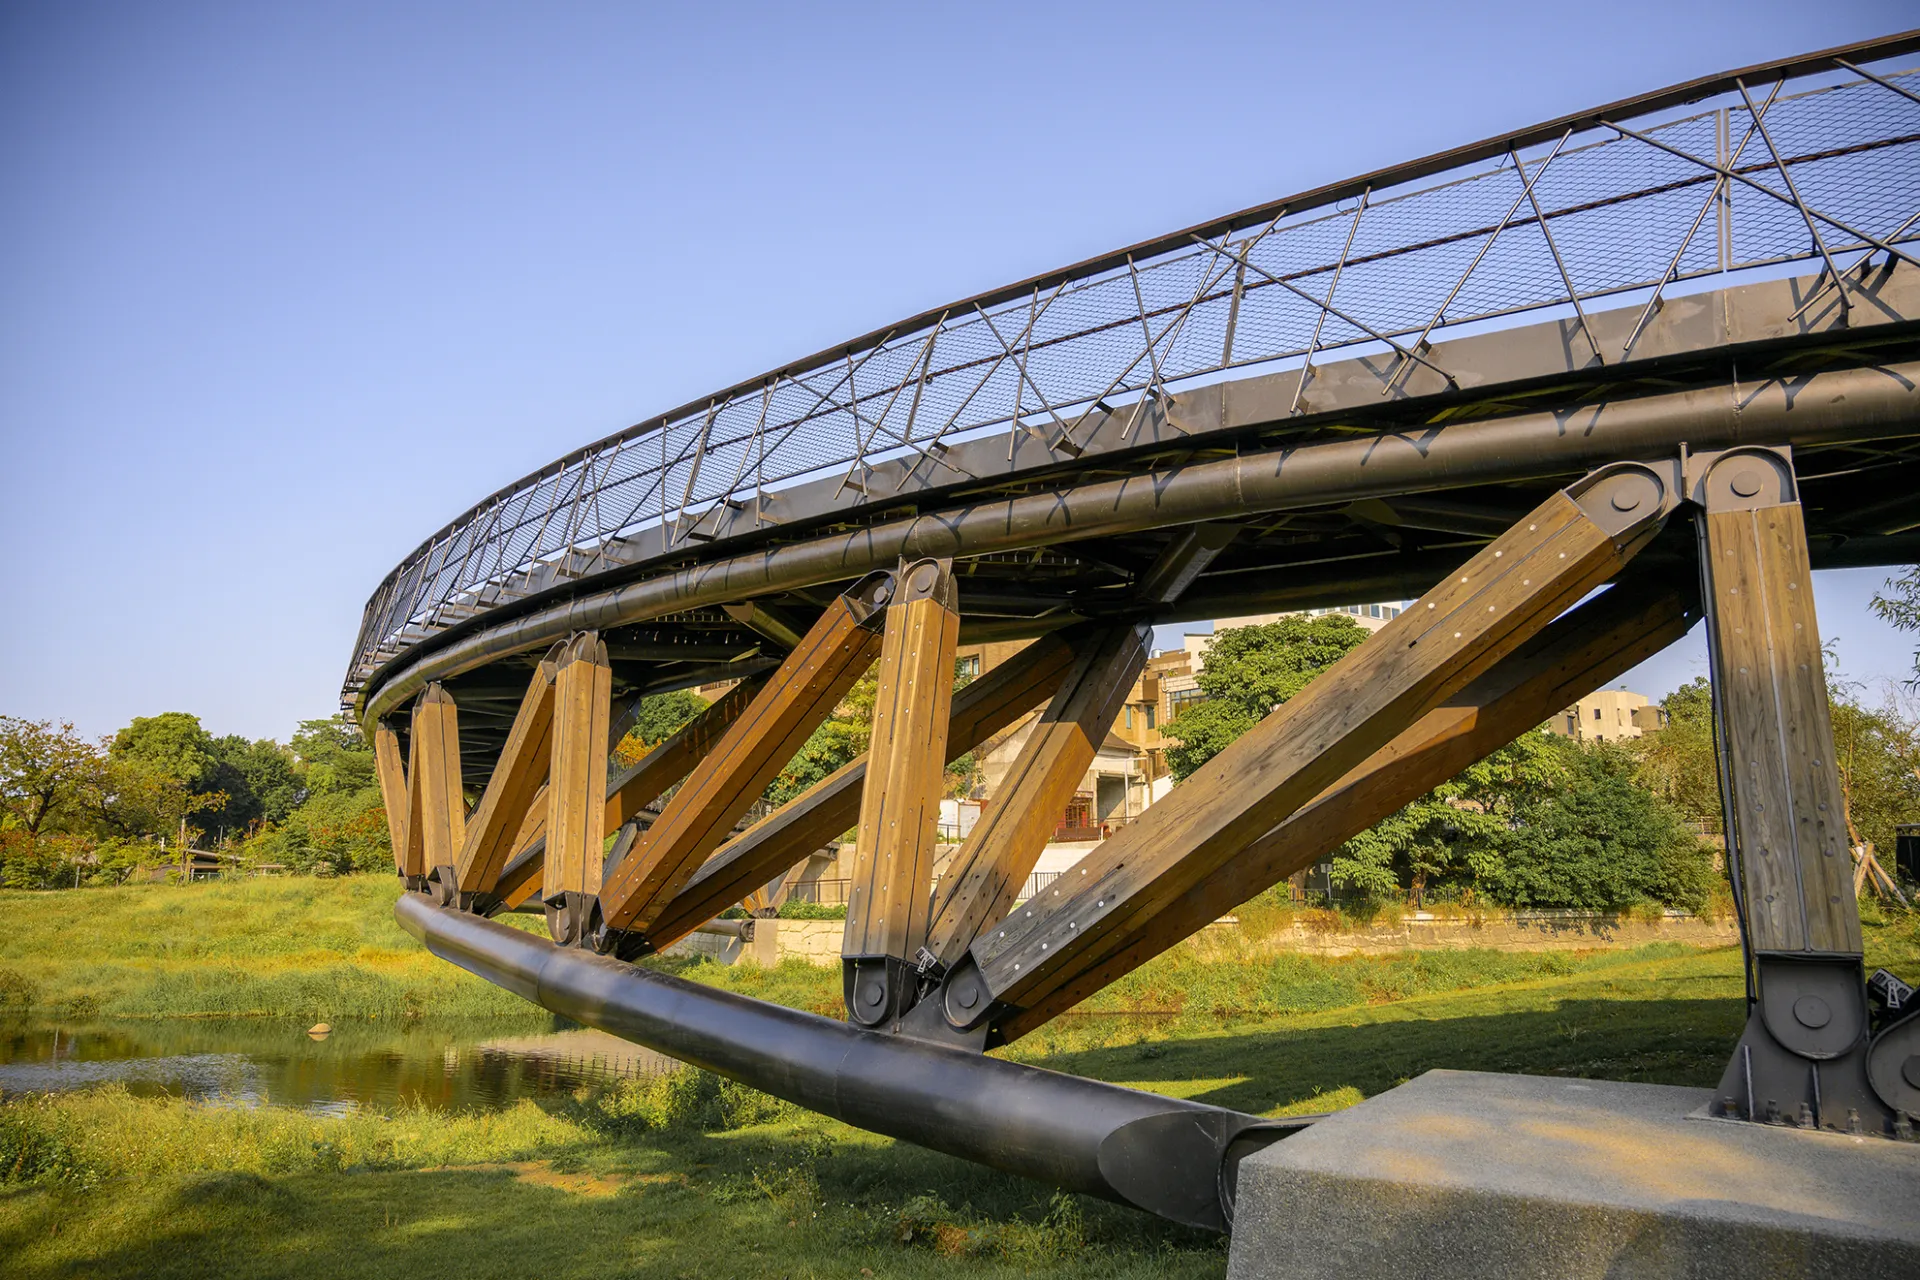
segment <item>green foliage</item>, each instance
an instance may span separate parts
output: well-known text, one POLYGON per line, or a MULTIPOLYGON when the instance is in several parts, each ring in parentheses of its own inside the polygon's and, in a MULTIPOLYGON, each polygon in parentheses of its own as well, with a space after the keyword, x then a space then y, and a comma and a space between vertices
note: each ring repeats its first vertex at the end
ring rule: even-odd
POLYGON ((616 750, 624 760, 636 761, 680 729, 708 706, 708 701, 690 690, 680 690, 643 698, 633 725, 616 750))
POLYGON ((1668 717, 1666 727, 1633 743, 1639 762, 1637 776, 1640 783, 1675 809, 1684 818, 1716 830, 1722 816, 1711 685, 1705 677, 1698 677, 1661 700, 1668 717))
POLYGON ((1542 906, 1616 910, 1647 902, 1698 910, 1705 907, 1715 879, 1711 850, 1690 833, 1672 808, 1634 781, 1635 758, 1629 748, 1616 744, 1598 743, 1572 750, 1568 784, 1518 806, 1519 825, 1504 841, 1504 865, 1488 889, 1495 900, 1515 906, 1542 906))
POLYGON ((1584 744, 1538 732, 1524 736, 1345 844, 1333 857, 1332 881, 1383 903, 1409 893, 1421 901, 1482 901, 1514 907, 1620 910, 1644 903, 1703 909, 1716 882, 1711 851, 1687 830, 1675 809, 1635 781, 1645 761, 1626 745, 1601 743, 1584 744))
POLYGON ((793 1106, 749 1086, 698 1068, 686 1067, 656 1075, 617 1083, 596 1102, 612 1123, 629 1132, 680 1130, 716 1132, 764 1124, 793 1113, 793 1106))
POLYGON ((847 915, 846 905, 819 904, 789 899, 779 907, 778 917, 782 919, 809 920, 845 920, 847 915))
POLYGON ((866 752, 871 738, 873 713, 877 695, 877 664, 857 680, 829 718, 822 722, 768 787, 763 798, 772 806, 782 805, 866 752))
POLYGON ((287 752, 296 804, 282 819, 255 832, 242 846, 243 857, 252 864, 275 864, 294 871, 339 874, 376 871, 392 866, 392 850, 372 751, 345 716, 303 722, 287 752))
POLYGON ((79 736, 70 722, 34 721, 0 715, 0 826, 35 836, 43 830, 60 830, 63 824, 83 822, 100 804, 110 786, 100 746, 79 736))
POLYGON ((224 793, 229 799, 218 815, 221 824, 230 830, 244 831, 261 823, 277 823, 285 820, 306 795, 292 752, 272 740, 249 741, 235 734, 209 739, 208 749, 212 762, 202 782, 208 790, 224 793))
MULTIPOLYGON (((1875 614, 1900 630, 1920 631, 1920 566, 1910 566, 1901 576, 1887 580, 1882 591, 1876 593, 1871 603, 1875 614)), ((1913 663, 1915 683, 1920 683, 1920 647, 1917 646, 1913 663)))
POLYGON ((1170 740, 1166 759, 1175 780, 1184 780, 1280 705, 1298 693, 1313 677, 1364 641, 1368 633, 1343 612, 1316 616, 1292 616, 1269 624, 1225 629, 1215 636, 1196 681, 1207 700, 1190 705, 1166 725, 1163 732, 1170 740))
POLYGON ((1452 779, 1346 843, 1332 856, 1331 882, 1377 901, 1393 900, 1409 892, 1423 902, 1431 891, 1443 899, 1489 896, 1505 870, 1510 844, 1509 831, 1522 807, 1564 785, 1569 776, 1568 744, 1544 734, 1530 733, 1471 766, 1452 779))
POLYGON ((1891 870, 1896 824, 1920 821, 1920 774, 1915 768, 1920 740, 1894 704, 1871 710, 1836 688, 1830 701, 1835 751, 1850 826, 1850 842, 1869 841, 1882 853, 1882 864, 1891 870))
POLYGON ((168 712, 154 717, 137 717, 115 735, 109 750, 113 759, 137 764, 191 786, 203 783, 213 768, 212 739, 194 715, 182 712, 168 712))

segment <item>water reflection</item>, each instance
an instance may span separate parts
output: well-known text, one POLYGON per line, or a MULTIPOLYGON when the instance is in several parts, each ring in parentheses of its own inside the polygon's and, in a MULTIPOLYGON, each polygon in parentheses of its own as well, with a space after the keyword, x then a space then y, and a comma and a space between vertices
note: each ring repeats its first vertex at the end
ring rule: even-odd
POLYGON ((326 1114, 411 1104, 446 1110, 495 1109, 525 1097, 569 1091, 588 1083, 656 1073, 676 1065, 666 1056, 546 1014, 524 1019, 420 1020, 404 1023, 339 1023, 323 1038, 310 1038, 305 1023, 264 1020, 190 1020, 66 1023, 0 1022, 0 1093, 64 1090, 109 1081, 122 1082, 134 1095, 176 1096, 249 1106, 272 1103, 326 1114))

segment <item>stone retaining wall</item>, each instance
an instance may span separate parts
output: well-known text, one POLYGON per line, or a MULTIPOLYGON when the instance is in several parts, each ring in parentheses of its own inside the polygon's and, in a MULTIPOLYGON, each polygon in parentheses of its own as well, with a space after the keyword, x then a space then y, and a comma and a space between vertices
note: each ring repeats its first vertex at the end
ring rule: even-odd
MULTIPOLYGON (((1233 916, 1214 923, 1197 935, 1196 943, 1203 948, 1212 940, 1252 946, 1258 952, 1295 952, 1331 957, 1409 950, 1490 949, 1508 951, 1625 948, 1669 940, 1696 946, 1737 945, 1738 931, 1732 916, 1715 921, 1677 911, 1650 918, 1598 912, 1532 911, 1453 916, 1417 913, 1349 929, 1329 928, 1310 916, 1299 916, 1261 939, 1248 939, 1233 916)), ((745 958, 769 966, 794 957, 825 968, 839 965, 844 924, 834 920, 756 920, 754 941, 748 944, 716 935, 694 934, 668 950, 672 954, 706 954, 729 965, 745 958)))
MULTIPOLYGON (((1509 951, 1632 947, 1670 940, 1700 946, 1735 945, 1740 940, 1733 916, 1712 920, 1678 911, 1651 918, 1600 912, 1566 911, 1499 912, 1468 916, 1417 913, 1353 929, 1330 929, 1309 918, 1298 917, 1256 944, 1259 948, 1331 956, 1380 953, 1410 949, 1436 950, 1482 948, 1509 951)), ((1238 926, 1221 921, 1204 932, 1238 926)))

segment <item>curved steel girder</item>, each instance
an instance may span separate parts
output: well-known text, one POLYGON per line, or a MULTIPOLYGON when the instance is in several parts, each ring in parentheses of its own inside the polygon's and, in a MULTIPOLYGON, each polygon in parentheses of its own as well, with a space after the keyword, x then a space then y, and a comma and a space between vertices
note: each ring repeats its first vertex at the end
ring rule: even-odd
POLYGON ((1920 435, 1920 361, 1820 372, 1791 380, 1719 386, 1381 436, 1319 442, 1146 471, 1045 493, 1005 497, 717 560, 588 594, 459 638, 387 675, 362 704, 362 723, 370 727, 426 685, 583 630, 602 630, 686 610, 854 578, 907 557, 963 557, 1136 531, 1483 482, 1527 480, 1577 472, 1618 458, 1651 457, 1670 451, 1757 445, 1808 445, 1920 435))
POLYGON ((436 955, 547 1009, 859 1127, 1064 1188, 1099 1196, 1202 1229, 1223 1230, 1229 1225, 1234 1168, 1239 1158, 1309 1123, 1316 1117, 1273 1120, 1070 1076, 904 1037, 887 1035, 705 986, 553 943, 521 930, 436 905, 423 894, 404 893, 395 906, 396 920, 436 955))

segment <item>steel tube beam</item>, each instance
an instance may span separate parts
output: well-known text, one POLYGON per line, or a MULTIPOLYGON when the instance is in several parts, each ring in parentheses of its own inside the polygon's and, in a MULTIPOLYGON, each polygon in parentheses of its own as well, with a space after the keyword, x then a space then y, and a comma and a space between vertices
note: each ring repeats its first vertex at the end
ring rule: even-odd
POLYGON ((1223 1231, 1229 1222, 1233 1167, 1238 1158, 1308 1121, 1276 1121, 1074 1077, 898 1036, 885 1035, 686 981, 577 949, 561 948, 522 930, 437 906, 422 894, 404 893, 394 908, 397 921, 436 955, 547 1009, 853 1125, 1001 1170, 1142 1209, 1191 1226, 1223 1231))
POLYGON ((1542 412, 1394 434, 1248 452, 1234 458, 1167 467, 1037 494, 996 499, 724 558, 593 593, 510 620, 419 656, 369 693, 360 716, 370 726, 427 683, 480 667, 502 656, 543 646, 579 630, 610 628, 689 609, 855 578, 904 558, 969 556, 1275 511, 1498 481, 1518 481, 1574 473, 1622 457, 1653 457, 1685 443, 1696 450, 1786 444, 1799 446, 1920 434, 1920 362, 1810 373, 1792 384, 1726 385, 1594 404, 1573 412, 1542 412))

